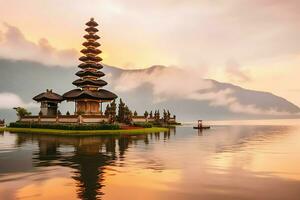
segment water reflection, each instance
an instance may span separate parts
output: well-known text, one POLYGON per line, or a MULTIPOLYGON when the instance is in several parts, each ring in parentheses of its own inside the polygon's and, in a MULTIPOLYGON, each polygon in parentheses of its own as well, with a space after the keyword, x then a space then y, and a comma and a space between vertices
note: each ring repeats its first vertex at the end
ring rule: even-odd
POLYGON ((0 137, 0 199, 89 199, 197 199, 297 199, 300 194, 300 136, 298 127, 278 126, 217 126, 212 129, 200 132, 189 127, 181 127, 165 132, 134 136, 80 137, 59 137, 55 136, 3 133, 0 137))
POLYGON ((73 168, 72 177, 76 182, 77 192, 78 198, 91 200, 100 198, 103 193, 100 188, 104 187, 103 181, 105 181, 104 170, 106 166, 111 166, 116 165, 116 160, 124 161, 126 152, 130 146, 141 140, 145 145, 149 144, 149 140, 160 140, 162 135, 164 141, 170 139, 171 132, 159 133, 152 133, 148 135, 129 136, 113 137, 115 136, 103 137, 62 137, 43 135, 16 134, 16 146, 20 147, 28 143, 37 144, 38 148, 32 152, 32 163, 35 168, 42 168, 54 166, 61 166, 73 168), (72 148, 72 151, 68 153, 68 148, 72 148))

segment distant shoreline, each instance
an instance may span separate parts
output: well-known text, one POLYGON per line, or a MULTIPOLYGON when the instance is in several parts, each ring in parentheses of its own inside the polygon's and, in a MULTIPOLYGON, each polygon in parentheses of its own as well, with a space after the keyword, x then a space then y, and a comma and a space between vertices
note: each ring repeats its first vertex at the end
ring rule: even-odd
POLYGON ((145 128, 131 129, 127 130, 123 129, 119 130, 67 130, 49 129, 29 128, 18 128, 2 127, 1 129, 0 127, 0 132, 7 131, 13 133, 23 133, 51 135, 70 136, 91 136, 112 135, 133 135, 149 133, 158 132, 164 132, 170 130, 167 128, 159 127, 145 128))

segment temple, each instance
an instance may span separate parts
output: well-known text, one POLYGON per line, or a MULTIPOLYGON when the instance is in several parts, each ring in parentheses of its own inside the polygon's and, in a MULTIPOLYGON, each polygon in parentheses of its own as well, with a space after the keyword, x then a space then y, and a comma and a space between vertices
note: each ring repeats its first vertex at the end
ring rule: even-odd
POLYGON ((72 83, 76 86, 79 87, 64 94, 63 98, 68 101, 75 101, 75 114, 102 114, 102 102, 109 102, 117 98, 117 95, 109 91, 102 89, 108 83, 100 78, 106 75, 99 70, 104 67, 98 62, 102 61, 102 58, 98 56, 102 51, 97 48, 101 45, 96 41, 101 38, 96 34, 98 31, 97 27, 98 25, 92 17, 91 20, 86 23, 87 27, 85 30, 88 33, 83 37, 87 40, 82 44, 85 47, 80 52, 84 55, 78 59, 83 62, 78 66, 81 70, 76 73, 79 78, 72 83))
POLYGON ((84 39, 82 53, 83 55, 79 58, 80 64, 78 65, 79 71, 75 74, 78 78, 72 82, 76 88, 63 94, 62 96, 48 89, 44 92, 32 98, 37 102, 40 103, 40 111, 38 115, 25 115, 20 117, 19 121, 29 123, 43 123, 48 124, 52 123, 69 124, 82 124, 113 123, 117 122, 121 124, 128 124, 148 122, 153 123, 176 123, 176 117, 171 117, 169 112, 164 111, 164 116, 160 119, 159 111, 155 111, 154 117, 151 110, 150 115, 146 111, 143 116, 138 116, 137 112, 133 112, 120 100, 118 111, 118 118, 116 111, 116 104, 114 101, 117 97, 117 95, 110 91, 103 89, 108 83, 102 79, 105 75, 101 70, 104 66, 100 63, 103 59, 99 56, 102 52, 99 48, 101 43, 97 42, 100 38, 97 34, 98 30, 98 25, 92 17, 86 24, 84 39), (75 110, 73 114, 68 111, 64 116, 58 109, 58 106, 62 101, 75 102, 75 110), (107 103, 105 112, 104 113, 102 103, 107 103))
POLYGON ((81 62, 79 65, 79 70, 76 74, 79 78, 72 82, 77 88, 67 92, 61 96, 48 89, 44 92, 32 98, 41 105, 39 115, 33 116, 22 116, 20 120, 21 122, 40 123, 88 123, 111 122, 111 116, 103 116, 102 104, 105 102, 109 103, 110 102, 117 98, 117 95, 102 88, 107 85, 107 82, 101 79, 106 75, 101 70, 104 66, 100 63, 103 59, 98 55, 102 53, 99 49, 100 44, 96 41, 101 38, 97 35, 98 29, 96 28, 98 25, 92 17, 89 22, 86 23, 87 28, 85 29, 86 33, 83 37, 87 40, 82 44, 83 48, 80 52, 84 55, 79 58, 81 62), (65 100, 69 102, 75 102, 75 110, 74 114, 67 113, 66 115, 62 115, 58 109, 58 104, 65 100))

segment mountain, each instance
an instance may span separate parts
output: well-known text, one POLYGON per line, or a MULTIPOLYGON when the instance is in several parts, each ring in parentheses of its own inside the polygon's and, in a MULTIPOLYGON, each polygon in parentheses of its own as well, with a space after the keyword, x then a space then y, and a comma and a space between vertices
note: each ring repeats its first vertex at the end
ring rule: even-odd
MULTIPOLYGON (((154 66, 148 69, 134 70, 124 70, 116 67, 106 66, 103 70, 107 75, 105 78, 109 84, 104 89, 112 90, 127 103, 132 110, 136 110, 141 114, 146 110, 164 109, 169 109, 172 113, 176 114, 179 120, 187 121, 199 119, 212 119, 216 120, 235 119, 279 118, 286 117, 295 117, 295 114, 300 113, 300 108, 292 103, 283 98, 270 93, 245 89, 228 83, 224 83, 200 77, 193 77, 194 79, 189 81, 182 71, 162 66, 154 66)), ((27 61, 15 61, 0 59, 0 93, 10 93, 17 94, 25 102, 31 102, 33 96, 47 89, 52 89, 56 92, 61 94, 75 87, 71 84, 75 77, 77 67, 64 68, 59 66, 47 66, 39 63, 27 61)), ((4 109, 0 107, 0 119, 5 118, 9 121, 15 120, 15 115, 13 109, 4 109)), ((66 110, 74 111, 74 103, 63 102, 60 108, 63 114, 66 110)), ((38 108, 32 108, 31 112, 38 112, 38 108)))

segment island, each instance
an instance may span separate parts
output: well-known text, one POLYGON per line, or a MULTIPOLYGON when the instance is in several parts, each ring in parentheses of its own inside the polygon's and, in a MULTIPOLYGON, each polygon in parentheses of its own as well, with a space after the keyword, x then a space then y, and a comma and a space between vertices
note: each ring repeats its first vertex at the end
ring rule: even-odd
POLYGON ((136 111, 132 112, 127 105, 123 102, 120 97, 118 106, 115 100, 119 97, 113 92, 103 89, 108 83, 102 79, 106 74, 100 70, 105 66, 101 64, 102 59, 99 55, 103 52, 99 49, 100 43, 96 42, 101 38, 97 35, 98 29, 97 30, 98 23, 92 18, 86 24, 86 33, 83 37, 87 40, 82 44, 83 48, 80 52, 84 55, 79 58, 81 62, 78 66, 79 70, 75 75, 79 77, 72 84, 78 87, 61 95, 56 93, 50 88, 32 98, 40 104, 40 112, 36 115, 32 115, 25 109, 20 107, 14 108, 17 112, 19 119, 15 122, 9 124, 9 126, 1 129, 13 132, 36 133, 63 135, 84 135, 115 134, 137 134, 141 133, 167 131, 169 126, 178 124, 175 115, 171 116, 170 111, 164 108, 162 117, 159 110, 151 111, 145 111, 143 115, 139 115, 136 111), (68 111, 66 114, 62 114, 59 109, 59 104, 64 101, 75 103, 75 110, 72 114, 68 111), (102 108, 106 104, 105 110, 102 108))

